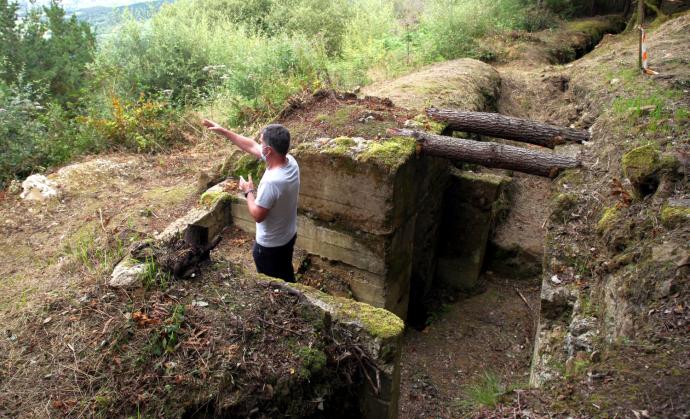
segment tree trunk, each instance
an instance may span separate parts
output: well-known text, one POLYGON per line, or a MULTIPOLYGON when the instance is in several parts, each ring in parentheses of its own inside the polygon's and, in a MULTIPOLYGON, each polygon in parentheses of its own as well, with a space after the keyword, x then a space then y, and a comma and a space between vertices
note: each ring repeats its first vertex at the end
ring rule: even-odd
POLYGON ((452 160, 477 164, 488 167, 512 170, 547 177, 553 178, 563 169, 577 167, 581 164, 579 160, 569 157, 546 152, 533 151, 528 149, 495 143, 477 141, 437 135, 425 132, 409 130, 390 130, 396 135, 408 136, 416 139, 419 154, 448 158, 452 160))
POLYGON ((495 137, 530 143, 550 148, 569 142, 579 142, 589 140, 590 136, 587 131, 578 129, 558 127, 529 120, 506 116, 494 113, 469 112, 430 108, 426 112, 430 118, 447 123, 449 128, 459 131, 475 133, 495 137))

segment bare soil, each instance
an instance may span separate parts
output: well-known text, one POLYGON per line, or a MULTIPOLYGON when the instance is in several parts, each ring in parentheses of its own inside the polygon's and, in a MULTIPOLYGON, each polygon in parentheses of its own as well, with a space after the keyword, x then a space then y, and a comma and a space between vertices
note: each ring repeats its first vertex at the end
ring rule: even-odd
POLYGON ((432 311, 428 321, 428 326, 421 331, 410 328, 406 331, 402 362, 400 418, 419 418, 423 417, 446 418, 462 417, 472 413, 475 407, 467 395, 467 385, 483 383, 486 373, 495 374, 506 389, 512 386, 525 387, 529 376, 529 369, 539 305, 540 282, 538 278, 518 281, 488 272, 481 278, 484 283, 479 294, 453 296, 445 293, 438 301, 436 311, 432 311))

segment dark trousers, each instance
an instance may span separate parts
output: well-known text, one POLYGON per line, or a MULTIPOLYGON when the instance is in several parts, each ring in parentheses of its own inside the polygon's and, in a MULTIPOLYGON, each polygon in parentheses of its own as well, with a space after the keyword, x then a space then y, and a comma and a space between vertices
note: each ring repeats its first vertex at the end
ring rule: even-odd
POLYGON ((255 242, 252 253, 258 273, 264 274, 271 277, 283 279, 288 282, 295 282, 295 277, 292 263, 292 259, 296 235, 286 244, 278 247, 265 247, 255 242))

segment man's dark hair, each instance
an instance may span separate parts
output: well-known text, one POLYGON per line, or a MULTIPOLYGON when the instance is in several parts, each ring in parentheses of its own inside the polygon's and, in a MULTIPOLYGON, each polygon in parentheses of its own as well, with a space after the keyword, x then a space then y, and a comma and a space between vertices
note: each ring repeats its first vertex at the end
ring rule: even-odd
POLYGON ((263 129, 262 133, 265 144, 269 146, 282 155, 286 155, 290 145, 290 134, 287 128, 279 124, 270 124, 263 129))

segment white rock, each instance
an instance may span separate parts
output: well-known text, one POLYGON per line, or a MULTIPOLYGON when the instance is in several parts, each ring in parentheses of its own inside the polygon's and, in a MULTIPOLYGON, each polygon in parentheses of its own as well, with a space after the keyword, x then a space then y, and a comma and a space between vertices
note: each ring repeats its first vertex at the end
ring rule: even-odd
POLYGON ((32 175, 27 177, 22 184, 23 191, 20 195, 20 199, 42 201, 59 196, 57 188, 57 184, 43 175, 32 175))
POLYGON ((562 282, 558 277, 557 275, 553 275, 550 279, 552 283, 557 284, 561 284, 562 282))
POLYGON ((142 285, 142 278, 146 268, 144 263, 135 263, 133 264, 131 259, 123 259, 115 268, 111 275, 108 285, 115 288, 135 288, 142 285))

